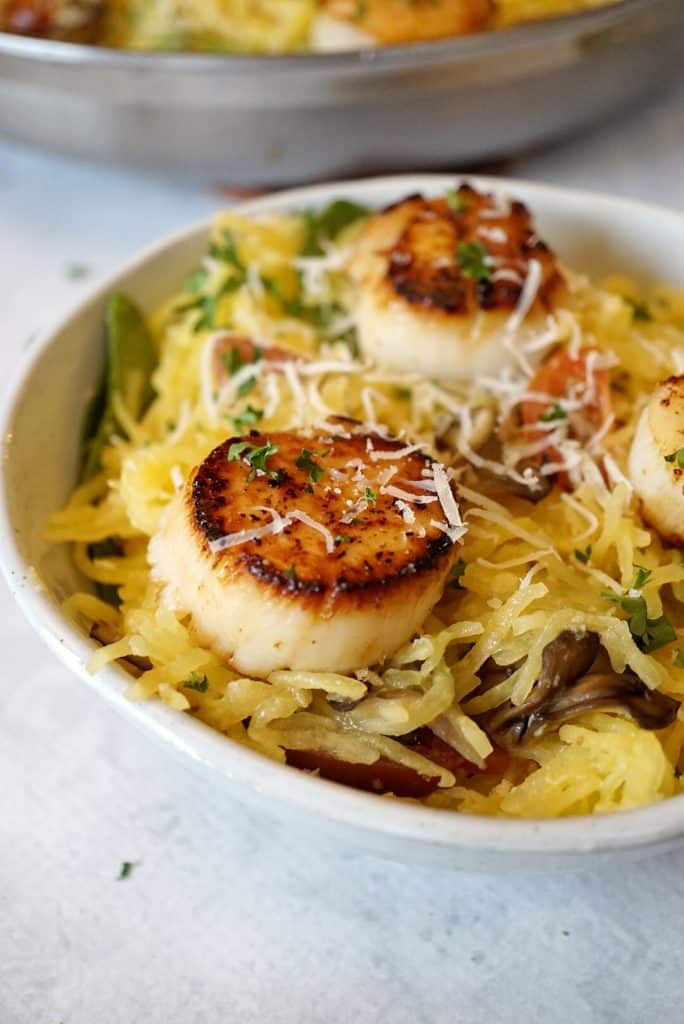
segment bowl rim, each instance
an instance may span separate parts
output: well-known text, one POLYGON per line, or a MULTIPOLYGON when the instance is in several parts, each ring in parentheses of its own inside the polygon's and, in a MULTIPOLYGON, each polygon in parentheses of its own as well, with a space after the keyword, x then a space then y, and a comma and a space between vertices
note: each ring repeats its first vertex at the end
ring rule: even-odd
POLYGON ((285 54, 238 54, 136 51, 23 36, 0 31, 0 55, 49 64, 94 66, 101 70, 147 73, 179 72, 209 74, 225 71, 243 74, 253 66, 261 74, 280 73, 285 71, 353 73, 360 70, 389 71, 481 58, 536 44, 544 45, 612 25, 666 0, 613 0, 605 5, 502 28, 441 39, 387 46, 377 46, 322 53, 309 52, 285 54))
MULTIPOLYGON (((119 666, 109 665, 95 676, 90 676, 84 666, 95 645, 59 610, 20 553, 10 513, 8 479, 15 415, 34 369, 46 353, 90 309, 157 256, 187 244, 209 229, 213 218, 205 218, 150 245, 118 267, 66 313, 55 327, 41 333, 21 356, 0 403, 0 436, 2 440, 2 466, 0 470, 0 567, 13 597, 38 633, 63 662, 120 711, 169 746, 259 798, 324 818, 331 824, 348 825, 379 837, 409 840, 419 844, 482 853, 572 855, 585 852, 616 851, 657 846, 684 836, 684 793, 644 807, 602 815, 519 819, 486 817, 384 798, 301 772, 236 743, 196 719, 152 700, 134 704, 122 696, 130 679, 119 666)), ((385 176, 352 181, 341 181, 282 191, 233 205, 230 209, 249 216, 297 208, 343 195, 372 201, 372 193, 435 192, 463 179, 481 188, 522 194, 523 201, 534 204, 536 196, 560 205, 568 201, 601 206, 608 211, 674 218, 684 234, 684 214, 656 204, 524 180, 475 175, 435 174, 385 176)))

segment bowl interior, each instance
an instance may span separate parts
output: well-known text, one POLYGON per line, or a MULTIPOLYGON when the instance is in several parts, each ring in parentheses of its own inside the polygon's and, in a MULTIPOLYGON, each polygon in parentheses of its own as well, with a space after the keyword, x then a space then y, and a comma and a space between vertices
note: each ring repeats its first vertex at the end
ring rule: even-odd
MULTIPOLYGON (((69 665, 82 675, 91 644, 60 611, 60 604, 78 582, 66 545, 48 546, 41 535, 48 515, 66 500, 75 478, 81 417, 102 363, 104 305, 112 291, 123 288, 146 309, 152 309, 174 290, 204 252, 208 225, 203 223, 143 254, 80 306, 55 332, 33 346, 8 394, 3 421, 4 451, 0 499, 0 546, 5 571, 14 594, 45 639, 69 665)), ((542 823, 489 821, 380 800, 287 769, 236 746, 194 720, 152 702, 133 706, 122 697, 126 676, 113 666, 91 681, 105 697, 193 760, 238 781, 265 798, 324 816, 333 825, 353 825, 369 844, 387 853, 398 836, 407 848, 440 851, 450 862, 484 846, 496 863, 523 851, 526 858, 552 853, 556 860, 575 856, 578 849, 602 850, 670 840, 684 830, 684 798, 674 798, 662 805, 603 818, 577 819, 542 823)), ((476 186, 499 189, 528 203, 535 214, 539 232, 567 264, 597 279, 608 273, 626 273, 644 282, 655 280, 681 286, 684 278, 684 216, 660 208, 526 183, 470 178, 476 186)), ((344 195, 378 207, 414 190, 437 193, 454 184, 451 176, 399 178, 319 186, 244 204, 247 214, 301 208, 344 195)))

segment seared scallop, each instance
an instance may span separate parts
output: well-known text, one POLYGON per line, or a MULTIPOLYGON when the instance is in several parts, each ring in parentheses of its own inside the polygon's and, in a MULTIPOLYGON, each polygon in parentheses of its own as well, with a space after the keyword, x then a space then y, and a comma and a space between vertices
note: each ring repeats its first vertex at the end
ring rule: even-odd
POLYGON ((345 22, 359 32, 368 34, 374 41, 386 45, 440 38, 470 33, 485 28, 494 10, 493 0, 411 0, 364 0, 363 4, 355 0, 322 0, 321 7, 328 17, 345 22))
POLYGON ((563 294, 564 284, 553 253, 535 233, 530 214, 522 203, 506 201, 464 185, 444 198, 428 199, 415 195, 369 218, 350 259, 349 271, 359 287, 356 314, 360 343, 365 355, 388 368, 448 379, 468 379, 484 373, 496 373, 524 358, 520 350, 526 339, 545 329, 547 317, 563 294))
POLYGON ((416 632, 441 595, 456 554, 456 543, 464 531, 447 471, 416 446, 368 432, 354 422, 343 420, 326 430, 307 433, 282 432, 267 435, 254 431, 244 438, 230 438, 216 448, 190 476, 184 490, 172 501, 149 548, 153 574, 163 585, 164 603, 180 614, 190 614, 196 635, 243 673, 264 677, 278 668, 349 671, 382 662, 416 632))
POLYGON ((629 475, 640 501, 643 516, 668 541, 677 545, 684 545, 684 376, 676 376, 664 381, 654 393, 639 420, 629 456, 629 475))

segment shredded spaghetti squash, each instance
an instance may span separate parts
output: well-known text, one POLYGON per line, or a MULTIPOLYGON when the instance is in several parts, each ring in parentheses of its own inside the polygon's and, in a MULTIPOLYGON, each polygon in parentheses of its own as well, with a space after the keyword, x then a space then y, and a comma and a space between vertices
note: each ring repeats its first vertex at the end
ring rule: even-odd
MULTIPOLYGON (((347 271, 348 255, 366 215, 343 201, 324 211, 249 219, 231 211, 217 216, 206 257, 177 293, 146 319, 158 360, 151 382, 154 396, 138 418, 121 393, 111 395, 112 426, 94 470, 50 521, 47 534, 53 543, 69 543, 85 586, 67 600, 68 611, 99 641, 89 664, 92 673, 117 660, 132 675, 127 695, 134 701, 155 697, 264 755, 356 785, 476 814, 535 817, 608 812, 646 804, 679 792, 684 726, 680 703, 684 696, 684 563, 679 548, 666 544, 642 519, 626 467, 639 413, 659 381, 684 369, 684 296, 661 287, 643 293, 633 281, 612 278, 599 287, 567 269, 568 301, 546 319, 543 335, 524 342, 530 358, 543 350, 542 368, 521 366, 496 378, 450 383, 387 370, 364 360, 355 334, 355 287, 347 271), (147 560, 148 544, 165 509, 194 467, 217 445, 255 422, 266 432, 321 422, 339 414, 414 442, 452 467, 466 529, 450 584, 420 631, 385 663, 347 674, 283 670, 266 679, 244 677, 197 639, 192 621, 165 608, 147 560), (482 438, 503 415, 520 409, 555 445, 548 492, 535 501, 500 485, 505 462, 483 455, 482 438), (577 359, 590 348, 596 355, 594 369, 582 364, 592 388, 604 383, 612 411, 587 442, 564 440, 559 429, 568 414, 547 378, 542 397, 533 380, 560 359, 577 359), (593 674, 623 690, 573 690, 577 704, 530 704, 550 658, 582 635, 600 640, 602 664, 593 674), (216 346, 227 332, 262 340, 298 355, 285 369, 235 361, 216 377, 216 346)), ((543 446, 537 433, 525 454, 535 459, 543 446)))

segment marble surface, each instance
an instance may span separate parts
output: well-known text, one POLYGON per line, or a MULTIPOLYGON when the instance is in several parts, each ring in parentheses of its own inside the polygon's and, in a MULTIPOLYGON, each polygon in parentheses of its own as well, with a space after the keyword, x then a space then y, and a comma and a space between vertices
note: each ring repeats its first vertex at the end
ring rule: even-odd
MULTIPOLYGON (((35 637, 1 585, 0 644, 5 653, 0 689, 0 1024, 239 1024, 313 1022, 507 1024, 643 1024, 680 1016, 684 852, 572 876, 476 876, 403 866, 344 851, 323 849, 246 811, 151 745, 52 659, 35 637), (129 878, 117 880, 123 861, 135 862, 129 878)), ((76 164, 0 142, 0 382, 5 382, 24 345, 133 250, 217 208, 224 200, 209 191, 111 169, 76 164)), ((583 138, 506 164, 505 173, 639 197, 684 209, 684 90, 679 89, 583 138)))

